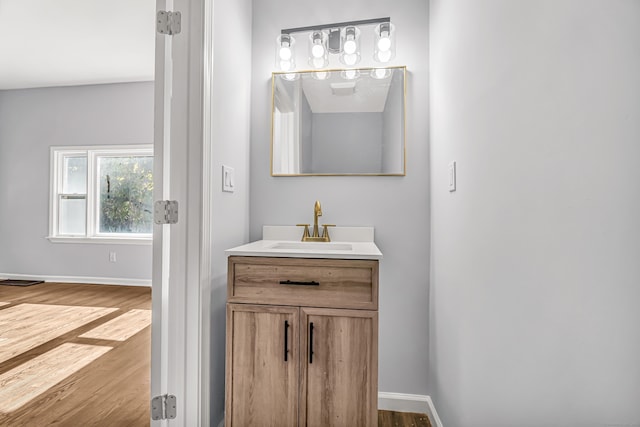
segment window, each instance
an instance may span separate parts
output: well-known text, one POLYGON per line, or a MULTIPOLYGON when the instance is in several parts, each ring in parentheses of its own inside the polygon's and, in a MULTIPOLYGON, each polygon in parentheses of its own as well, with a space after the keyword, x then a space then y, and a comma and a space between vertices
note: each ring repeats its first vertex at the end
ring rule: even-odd
POLYGON ((50 241, 123 243, 150 243, 152 235, 153 217, 153 153, 151 145, 137 145, 133 146, 67 147, 51 147, 51 176, 50 241))

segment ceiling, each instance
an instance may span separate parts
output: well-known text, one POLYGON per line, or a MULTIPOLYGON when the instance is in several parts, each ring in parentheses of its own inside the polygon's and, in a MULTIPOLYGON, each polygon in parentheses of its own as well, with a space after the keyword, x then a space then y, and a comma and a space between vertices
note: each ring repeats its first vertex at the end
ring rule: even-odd
POLYGON ((153 81, 155 49, 155 0, 0 0, 0 90, 9 89, 141 81, 153 81))
POLYGON ((305 73, 302 78, 302 88, 312 113, 371 113, 384 111, 392 79, 391 77, 381 80, 374 79, 365 74, 356 80, 344 80, 339 72, 331 72, 326 80, 313 79, 310 73, 305 73))

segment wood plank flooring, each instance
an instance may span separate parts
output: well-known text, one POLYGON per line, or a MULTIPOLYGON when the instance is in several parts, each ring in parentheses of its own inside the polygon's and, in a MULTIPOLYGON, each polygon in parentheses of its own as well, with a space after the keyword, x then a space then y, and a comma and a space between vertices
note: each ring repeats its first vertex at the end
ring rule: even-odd
POLYGON ((124 341, 150 325, 151 321, 151 310, 146 310, 134 309, 101 325, 92 330, 80 335, 81 338, 90 338, 108 340, 124 341))
POLYGON ((46 353, 36 357, 11 370, 0 375, 0 413, 11 413, 43 393, 58 383, 112 349, 111 347, 69 343, 65 343, 46 353))
MULTIPOLYGON (((64 427, 89 426, 148 426, 150 422, 149 410, 150 392, 150 326, 124 341, 86 338, 78 337, 132 310, 151 310, 151 292, 149 288, 116 286, 46 283, 28 287, 0 286, 0 301, 11 303, 0 307, 0 316, 7 310, 14 310, 25 304, 85 307, 102 307, 111 311, 101 317, 81 324, 27 350, 22 353, 0 363, 0 381, 7 381, 6 377, 18 369, 31 368, 34 363, 57 363, 49 356, 59 356, 69 361, 73 355, 88 362, 85 366, 70 375, 60 375, 56 383, 45 392, 37 394, 18 408, 7 407, 8 403, 0 408, 0 426, 23 427, 56 425, 64 427), (87 359, 97 356, 97 352, 105 352, 92 361, 87 359)), ((43 324, 48 323, 48 318, 43 318, 43 324)), ((6 382, 0 388, 5 389, 6 382)))
POLYGON ((411 413, 405 413, 379 410, 378 413, 378 422, 379 427, 432 427, 426 414, 411 413))
POLYGON ((0 311, 0 339, 4 339, 0 352, 0 363, 19 355, 30 349, 34 348, 75 329, 102 317, 116 310, 115 308, 88 307, 81 307, 64 305, 36 304, 23 303, 6 308, 0 311))
MULTIPOLYGON (((0 362, 0 388, 4 389, 3 378, 11 377, 15 382, 24 377, 10 375, 22 368, 28 371, 34 364, 42 363, 41 355, 48 364, 47 355, 61 354, 65 357, 85 358, 89 364, 60 380, 45 392, 25 397, 24 405, 12 410, 10 399, 0 396, 0 402, 4 402, 4 406, 0 407, 0 426, 7 427, 59 426, 63 427, 92 426, 142 427, 150 425, 150 326, 144 327, 145 313, 137 310, 151 310, 151 292, 150 288, 117 286, 49 283, 26 287, 0 286, 0 313, 23 304, 59 305, 81 307, 101 307, 113 310, 103 315, 51 336, 49 340, 35 345, 21 353, 0 362), (125 316, 138 320, 143 329, 129 338, 124 337, 126 332, 121 333, 122 320, 113 320, 125 316), (116 335, 93 335, 103 332, 108 322, 108 333, 116 331, 116 335)), ((430 427, 427 415, 379 411, 379 427, 430 427)), ((0 336, 0 348, 9 342, 6 337, 0 336)), ((19 397, 11 395, 16 402, 19 397)))

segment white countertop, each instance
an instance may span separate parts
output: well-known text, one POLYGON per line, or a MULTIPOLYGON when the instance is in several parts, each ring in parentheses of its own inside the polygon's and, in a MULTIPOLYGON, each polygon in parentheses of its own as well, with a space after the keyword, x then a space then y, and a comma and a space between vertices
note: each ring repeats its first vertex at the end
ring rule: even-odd
POLYGON ((288 226, 264 226, 263 231, 264 239, 226 250, 225 255, 230 256, 290 257, 301 258, 366 259, 381 260, 383 255, 373 241, 373 227, 336 227, 330 229, 331 242, 301 242, 302 229, 288 226))

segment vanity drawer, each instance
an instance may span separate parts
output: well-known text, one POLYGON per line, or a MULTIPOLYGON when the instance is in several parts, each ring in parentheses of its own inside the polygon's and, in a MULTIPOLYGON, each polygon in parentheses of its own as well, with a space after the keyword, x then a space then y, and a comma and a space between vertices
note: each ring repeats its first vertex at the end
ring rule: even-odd
POLYGON ((378 310, 378 260, 313 259, 295 258, 248 257, 231 256, 229 260, 228 283, 228 301, 236 303, 271 304, 321 307, 338 308, 368 309, 378 310))

